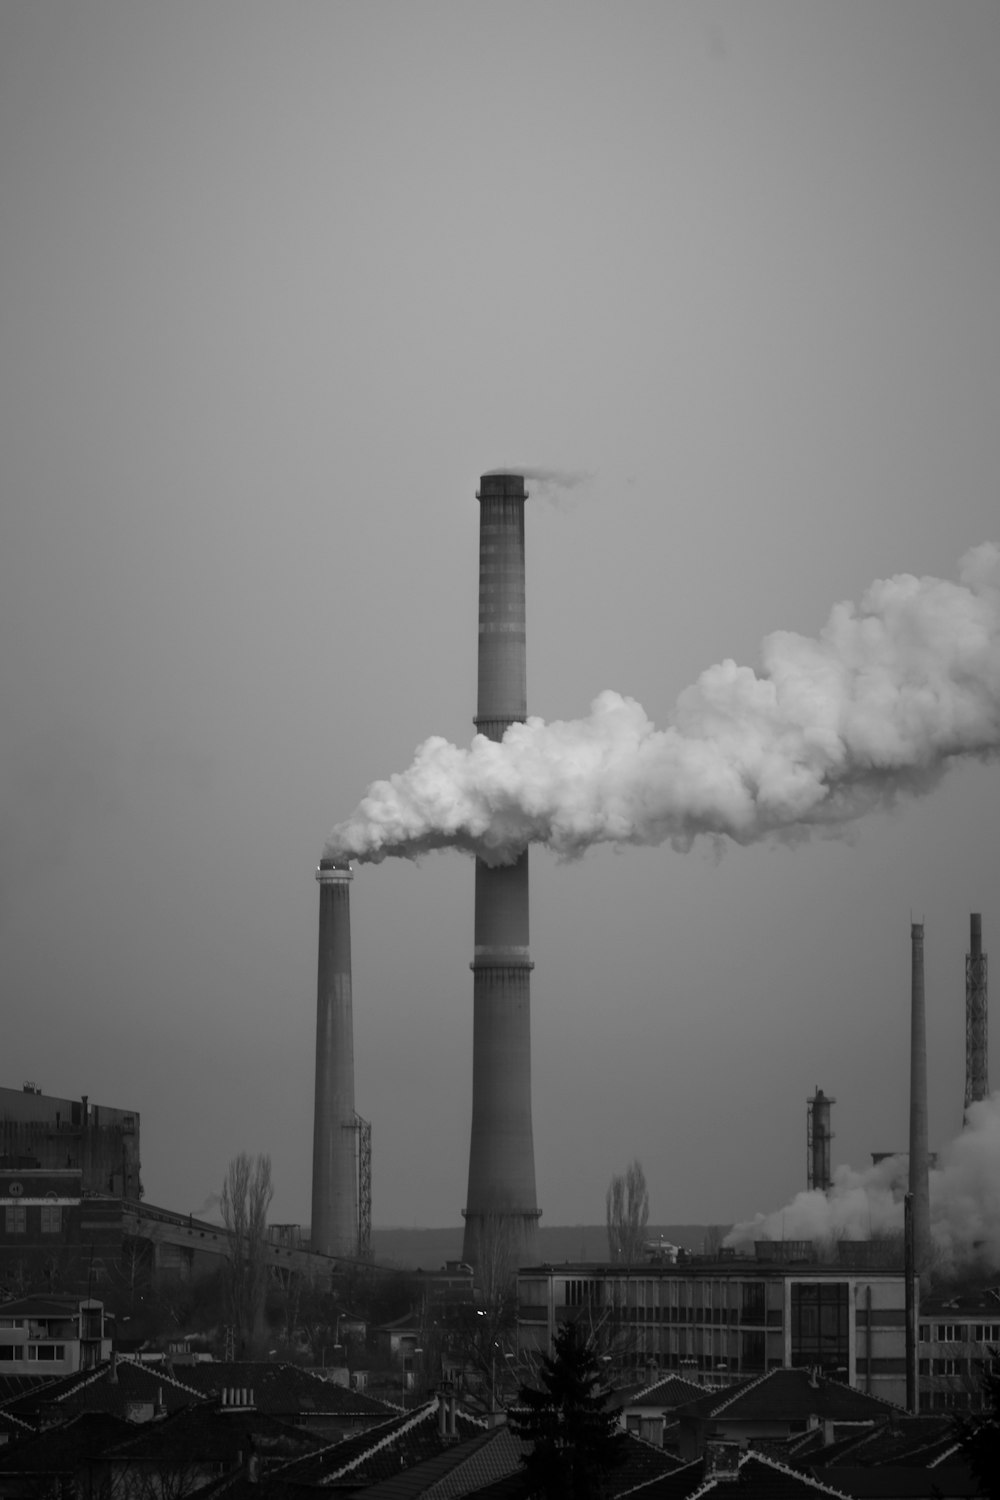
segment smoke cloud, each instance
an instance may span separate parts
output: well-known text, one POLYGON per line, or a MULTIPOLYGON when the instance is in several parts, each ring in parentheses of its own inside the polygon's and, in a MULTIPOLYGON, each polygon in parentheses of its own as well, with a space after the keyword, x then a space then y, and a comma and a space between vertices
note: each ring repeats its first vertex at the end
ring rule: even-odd
MULTIPOLYGON (((937 1267, 940 1271, 1000 1266, 1000 1092, 969 1107, 964 1131, 938 1154, 938 1165, 929 1173, 931 1229, 937 1267)), ((827 1244, 839 1240, 864 1240, 902 1234, 907 1171, 906 1157, 894 1156, 860 1173, 846 1166, 836 1169, 829 1194, 818 1190, 801 1192, 782 1209, 735 1225, 724 1243, 747 1249, 756 1240, 803 1239, 827 1244)))
POLYGON ((680 695, 669 727, 658 731, 637 701, 609 690, 598 695, 587 718, 549 723, 534 717, 509 729, 500 744, 477 735, 466 750, 437 737, 424 741, 409 769, 372 784, 352 815, 333 828, 324 853, 368 862, 457 847, 496 865, 511 862, 531 842, 571 859, 597 843, 658 845, 687 850, 699 835, 722 836, 744 845, 772 836, 796 839, 814 827, 838 828, 901 793, 927 792, 954 757, 994 755, 1000 747, 1000 547, 985 543, 964 555, 957 582, 903 574, 873 583, 858 605, 838 603, 817 639, 779 630, 762 642, 759 672, 728 659, 708 669, 680 695))

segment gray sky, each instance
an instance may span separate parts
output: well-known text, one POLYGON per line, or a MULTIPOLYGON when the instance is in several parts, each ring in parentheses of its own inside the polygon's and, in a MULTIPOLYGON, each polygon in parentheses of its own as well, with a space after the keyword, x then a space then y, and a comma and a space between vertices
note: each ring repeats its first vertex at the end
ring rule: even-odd
MULTIPOLYGON (((584 485, 527 503, 530 711, 573 718, 605 687, 635 696, 659 725, 698 672, 727 656, 752 666, 769 630, 818 631, 834 603, 897 571, 954 577, 961 553, 1000 534, 1000 191, 1000 11, 993 0, 586 4, 174 3, 8 0, 0 9, 0 956, 5 1015, 3 1081, 141 1110, 147 1197, 186 1212, 204 1202, 238 1149, 272 1153, 276 1219, 308 1219, 315 1008, 316 862, 330 827, 431 733, 468 744, 476 693, 477 475, 499 464, 584 470, 584 485)), ((731 1220, 776 1207, 805 1182, 805 1100, 817 1084, 836 1097, 834 1161, 904 1145, 910 912, 927 920, 932 1144, 960 1124, 964 1061, 963 966, 970 910, 983 911, 985 948, 1000 951, 996 764, 959 765, 932 795, 798 848, 595 850, 572 866, 532 854, 533 1066, 538 1197, 547 1224, 601 1220, 606 1181, 635 1154, 645 1165, 654 1220, 731 1220)), ((353 889, 357 1106, 373 1123, 375 1224, 458 1224, 466 1188, 471 1076, 472 863, 449 853, 359 869, 353 889)))

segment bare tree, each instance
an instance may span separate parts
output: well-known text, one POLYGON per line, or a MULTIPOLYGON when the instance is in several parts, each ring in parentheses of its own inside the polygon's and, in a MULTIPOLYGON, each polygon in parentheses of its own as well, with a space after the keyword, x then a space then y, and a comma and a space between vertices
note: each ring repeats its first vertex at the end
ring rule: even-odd
POLYGON ((230 1234, 225 1280, 229 1315, 236 1332, 239 1354, 248 1353, 263 1330, 263 1315, 266 1286, 265 1244, 267 1235, 267 1214, 273 1195, 270 1156, 259 1154, 255 1159, 242 1152, 229 1162, 222 1189, 221 1208, 224 1222, 230 1234))
POLYGON ((644 1172, 638 1159, 634 1159, 623 1174, 613 1176, 606 1195, 606 1217, 610 1260, 613 1262, 629 1264, 640 1259, 649 1215, 649 1198, 644 1172))

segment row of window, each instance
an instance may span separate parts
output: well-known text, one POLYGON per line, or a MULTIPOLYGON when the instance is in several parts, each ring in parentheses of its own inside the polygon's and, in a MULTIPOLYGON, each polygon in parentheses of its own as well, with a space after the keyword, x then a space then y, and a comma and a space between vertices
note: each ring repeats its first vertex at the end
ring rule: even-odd
POLYGON ((563 1305, 570 1307, 609 1305, 632 1310, 646 1307, 654 1312, 658 1305, 685 1306, 691 1291, 700 1298, 697 1321, 736 1320, 737 1295, 745 1321, 764 1322, 765 1284, 761 1282, 665 1283, 629 1281, 621 1284, 594 1278, 566 1279, 563 1305))
POLYGON ((983 1374, 995 1372, 998 1364, 998 1360, 986 1359, 976 1359, 970 1360, 954 1357, 936 1357, 932 1359, 923 1358, 918 1361, 919 1374, 924 1375, 933 1375, 972 1376, 979 1380, 983 1374))
POLYGON ((919 1341, 924 1342, 936 1341, 941 1342, 1000 1342, 1000 1323, 939 1323, 935 1324, 921 1323, 919 1327, 919 1341))
MULTIPOLYGON (((27 1345, 27 1358, 29 1362, 60 1362, 66 1358, 66 1346, 62 1344, 27 1345)), ((24 1345, 0 1343, 0 1363, 7 1362, 20 1361, 24 1359, 24 1345)))
MULTIPOLYGON (((5 1233, 10 1234, 23 1234, 27 1232, 27 1204, 10 1204, 5 1206, 5 1233)), ((44 1205, 39 1208, 41 1233, 60 1233, 62 1228, 62 1206, 44 1205)))

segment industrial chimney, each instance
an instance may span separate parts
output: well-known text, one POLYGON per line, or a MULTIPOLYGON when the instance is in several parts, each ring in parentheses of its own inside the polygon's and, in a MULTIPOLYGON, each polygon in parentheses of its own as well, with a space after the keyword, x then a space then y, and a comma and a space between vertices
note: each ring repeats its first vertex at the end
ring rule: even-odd
POLYGON ((988 1071, 988 1030, 987 957, 982 950, 981 914, 973 913, 970 917, 970 951, 966 958, 966 1058, 965 1111, 973 1103, 986 1099, 989 1094, 988 1071))
POLYGON ((315 875, 320 887, 315 1096, 311 1236, 312 1250, 327 1255, 355 1256, 358 1252, 357 1144, 354 1087, 350 905, 351 868, 347 862, 323 859, 315 875))
POLYGON ((831 1185, 831 1107, 836 1101, 817 1087, 815 1095, 807 1101, 807 1185, 809 1189, 828 1191, 831 1185))
MULTIPOLYGON (((477 859, 475 874, 473 1097, 469 1171, 463 1258, 481 1266, 487 1241, 499 1239, 514 1263, 536 1259, 537 1210, 531 1108, 529 906, 528 854, 525 850, 512 865, 492 867, 477 859)), ((526 665, 524 539, 524 478, 518 474, 495 473, 482 476, 480 487, 480 561, 477 731, 493 740, 500 741, 509 726, 526 718, 526 665)))
POLYGON ((924 980, 924 924, 911 923, 911 1021, 909 1171, 909 1191, 912 1203, 913 1255, 915 1273, 920 1276, 927 1273, 930 1257, 930 1215, 929 1210, 926 1022, 924 980))

